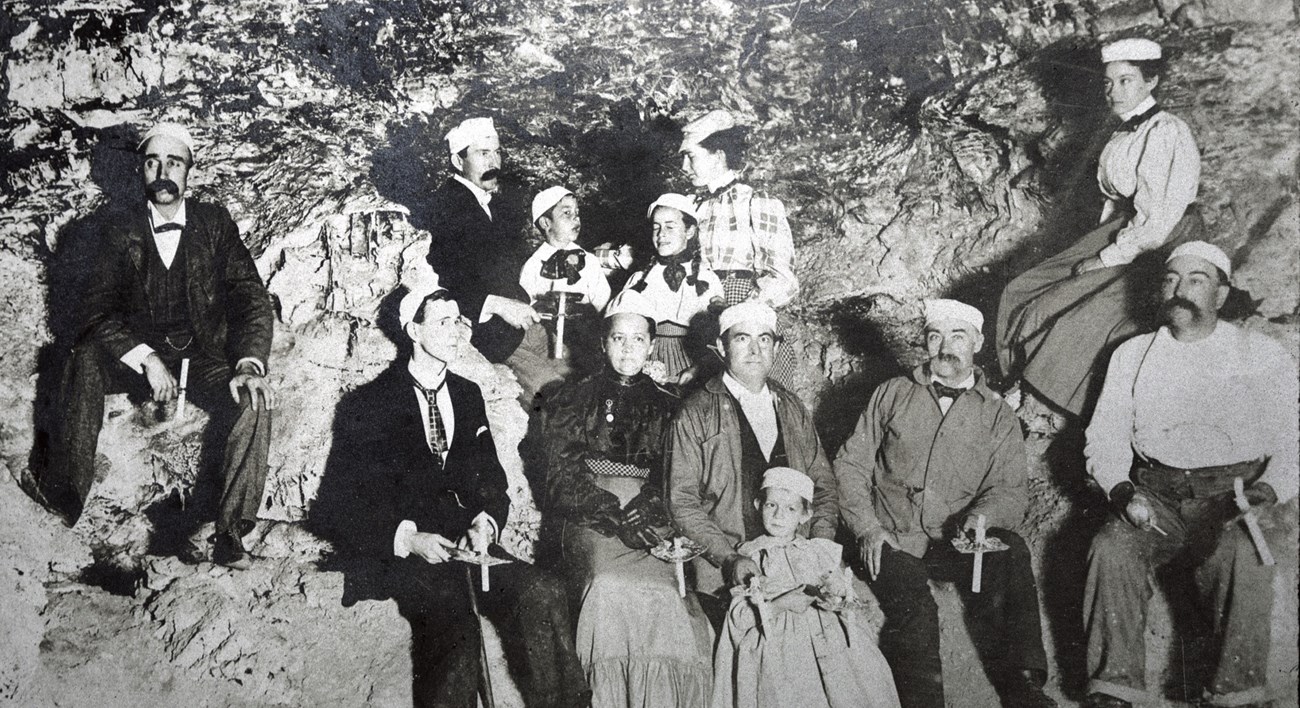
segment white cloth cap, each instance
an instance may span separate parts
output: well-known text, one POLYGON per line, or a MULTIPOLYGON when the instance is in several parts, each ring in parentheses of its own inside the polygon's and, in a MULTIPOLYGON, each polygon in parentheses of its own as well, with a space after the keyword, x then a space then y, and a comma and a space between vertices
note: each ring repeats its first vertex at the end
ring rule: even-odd
POLYGON ((679 152, 684 151, 690 147, 697 144, 708 136, 720 131, 734 127, 736 123, 732 115, 727 111, 720 109, 715 109, 688 123, 683 129, 683 140, 679 152))
POLYGON ((773 467, 764 472, 761 489, 771 488, 784 489, 795 493, 810 503, 813 501, 815 486, 814 481, 804 473, 790 467, 773 467))
POLYGON ((698 221, 698 215, 695 208, 694 200, 689 197, 676 193, 666 193, 659 196, 647 209, 647 218, 652 218, 654 210, 658 207, 663 206, 675 209, 685 214, 698 221))
POLYGON ((178 123, 164 122, 155 125, 145 134, 138 145, 137 150, 143 150, 148 141, 155 137, 167 137, 182 143, 189 151, 192 161, 196 154, 195 144, 186 127, 178 123))
POLYGON ((491 117, 480 117, 465 120, 448 132, 445 137, 450 154, 457 154, 478 140, 497 139, 497 134, 491 117))
POLYGON ((1137 38, 1128 38, 1115 41, 1104 46, 1101 50, 1102 63, 1108 63, 1118 61, 1144 61, 1160 59, 1162 55, 1161 46, 1155 42, 1147 39, 1137 38))
POLYGON ((756 322, 766 327, 766 331, 776 333, 777 317, 775 311, 767 305, 753 300, 749 300, 727 307, 719 317, 719 333, 724 334, 733 326, 742 322, 756 322))
POLYGON ((1223 250, 1216 246, 1204 241, 1194 241, 1184 243, 1175 248, 1166 259, 1166 263, 1182 256, 1192 256, 1200 258, 1208 262, 1222 270, 1226 276, 1231 277, 1232 273, 1231 260, 1223 250))
POLYGON ((647 297, 641 293, 626 288, 610 301, 606 307, 604 317, 608 318, 620 314, 635 314, 644 317, 651 323, 656 322, 656 311, 647 297))
POLYGON ((531 207, 532 223, 536 224, 539 218, 545 214, 565 197, 574 193, 562 186, 553 186, 545 189, 540 192, 533 198, 531 207))
MULTIPOLYGON (((399 322, 403 329, 414 320, 426 298, 430 295, 444 289, 439 286, 435 283, 418 285, 404 296, 399 305, 399 322)), ((455 305, 455 301, 449 298, 446 302, 455 305)))
POLYGON ((984 322, 984 317, 980 311, 974 307, 953 299, 935 299, 924 301, 924 311, 925 321, 927 325, 945 320, 955 319, 970 324, 977 332, 981 332, 984 322))

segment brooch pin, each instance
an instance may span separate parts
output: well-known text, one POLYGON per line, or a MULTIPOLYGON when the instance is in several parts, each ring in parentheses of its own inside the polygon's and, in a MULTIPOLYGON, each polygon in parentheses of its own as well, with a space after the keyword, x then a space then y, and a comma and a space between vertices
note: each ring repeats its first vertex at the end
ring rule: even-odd
POLYGON ((613 403, 614 403, 612 399, 605 399, 605 419, 608 423, 612 423, 614 420, 613 407, 613 403))

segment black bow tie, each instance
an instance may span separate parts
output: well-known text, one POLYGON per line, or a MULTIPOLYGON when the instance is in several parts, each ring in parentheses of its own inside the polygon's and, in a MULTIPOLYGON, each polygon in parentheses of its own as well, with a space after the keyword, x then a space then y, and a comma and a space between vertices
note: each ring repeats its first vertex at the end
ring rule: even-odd
POLYGON ((540 273, 543 278, 558 280, 565 279, 570 286, 576 284, 580 279, 582 270, 585 266, 585 253, 580 249, 571 249, 569 250, 558 250, 550 257, 543 262, 540 273))
POLYGON ((1157 104, 1143 112, 1124 121, 1114 129, 1114 133, 1129 132, 1135 132, 1142 123, 1149 119, 1161 110, 1159 105, 1157 104))
POLYGON ((154 227, 153 231, 156 233, 162 233, 170 231, 182 231, 183 227, 180 223, 168 222, 154 227))
POLYGON ((717 189, 708 189, 707 187, 697 193, 695 200, 697 207, 705 202, 722 194, 736 184, 737 180, 733 179, 717 189))
POLYGON ((966 389, 949 387, 938 382, 931 382, 938 397, 943 398, 949 398, 954 400, 962 394, 966 389))

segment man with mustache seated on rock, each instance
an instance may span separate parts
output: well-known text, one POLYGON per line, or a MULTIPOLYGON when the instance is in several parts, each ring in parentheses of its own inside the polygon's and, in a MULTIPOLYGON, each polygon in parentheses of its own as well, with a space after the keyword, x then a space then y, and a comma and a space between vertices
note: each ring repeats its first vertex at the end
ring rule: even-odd
POLYGON ((728 588, 745 584, 760 571, 754 560, 736 550, 740 543, 764 534, 760 510, 756 505, 765 471, 773 467, 792 467, 813 479, 815 485, 811 519, 800 528, 810 538, 833 539, 837 523, 835 481, 810 412, 795 394, 770 378, 781 342, 776 332, 778 315, 768 305, 749 300, 725 309, 719 317, 719 345, 726 369, 685 400, 673 422, 669 440, 668 505, 675 522, 685 535, 706 549, 694 562, 695 584, 703 610, 717 628, 723 623, 731 598, 728 588))
POLYGON ((839 451, 834 464, 842 516, 858 542, 871 587, 886 614, 879 645, 890 664, 903 708, 944 706, 938 610, 927 583, 929 579, 954 581, 963 598, 973 631, 991 633, 989 645, 999 647, 988 672, 1006 707, 1055 706, 1042 690, 1047 668, 1035 581, 1026 544, 1012 529, 1023 521, 1028 502, 1026 453, 1019 423, 1012 409, 989 386, 973 358, 982 346, 983 315, 975 308, 952 299, 925 302, 925 343, 929 359, 906 375, 889 380, 876 389, 852 436, 839 451), (1008 550, 984 554, 980 593, 972 592, 973 555, 959 553, 951 543, 957 535, 971 536, 983 516, 989 536, 1006 543, 1008 550))
POLYGON ((511 210, 492 203, 499 190, 502 162, 499 138, 491 118, 481 117, 465 120, 447 133, 446 138, 453 175, 433 193, 428 208, 432 240, 427 260, 438 275, 441 286, 449 291, 475 325, 471 343, 492 363, 505 363, 515 372, 523 389, 520 401, 529 407, 537 390, 553 376, 543 348, 519 346, 540 318, 519 281, 520 271, 528 255, 520 227, 511 210))
POLYGON ((1145 623, 1152 569, 1169 565, 1192 574, 1194 596, 1212 617, 1217 664, 1206 688, 1208 706, 1271 706, 1266 693, 1275 567, 1264 564, 1242 521, 1234 497, 1234 479, 1240 479, 1272 555, 1295 558, 1295 506, 1300 460, 1297 438, 1297 364, 1280 343, 1267 336, 1219 319, 1230 292, 1231 261, 1221 249, 1200 240, 1178 246, 1167 258, 1162 289, 1164 324, 1157 332, 1129 339, 1113 353, 1084 449, 1089 473, 1111 500, 1115 513, 1092 542, 1084 605, 1090 694, 1084 704, 1093 708, 1121 707, 1150 702, 1145 686, 1145 623))
POLYGON ((243 570, 252 562, 240 537, 251 529, 262 499, 275 394, 265 378, 272 337, 273 314, 268 293, 227 209, 185 197, 196 145, 184 126, 164 122, 153 127, 141 142, 143 187, 148 201, 104 236, 81 308, 80 333, 63 375, 49 463, 38 480, 35 496, 70 526, 79 519, 94 478, 97 440, 102 424, 105 393, 147 389, 158 403, 176 399, 182 388, 178 380, 183 359, 189 359, 187 397, 213 414, 211 424, 229 427, 223 465, 224 479, 212 556, 214 562, 243 570))

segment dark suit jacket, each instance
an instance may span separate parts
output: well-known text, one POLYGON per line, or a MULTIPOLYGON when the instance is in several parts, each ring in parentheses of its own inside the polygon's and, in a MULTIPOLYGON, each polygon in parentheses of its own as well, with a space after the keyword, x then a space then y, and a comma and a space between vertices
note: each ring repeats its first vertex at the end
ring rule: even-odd
POLYGON ((432 240, 427 260, 439 276, 439 283, 453 295, 465 315, 476 323, 471 343, 490 361, 498 363, 508 358, 522 340, 523 331, 510 326, 497 316, 480 325, 478 321, 486 296, 493 295, 528 302, 529 298, 519 283, 519 273, 527 256, 525 242, 518 232, 508 205, 495 198, 492 204, 494 218, 490 220, 469 189, 455 179, 448 179, 432 196, 427 218, 432 240))
POLYGON ((325 566, 342 570, 350 576, 345 600, 390 597, 402 566, 392 554, 393 537, 401 520, 412 520, 420 531, 438 533, 453 541, 462 536, 478 513, 486 511, 500 525, 505 525, 510 506, 505 473, 499 462, 479 386, 449 371, 446 384, 455 414, 455 427, 446 464, 439 470, 425 441, 424 426, 405 359, 394 363, 374 380, 345 395, 336 408, 333 443, 321 485, 309 515, 309 528, 334 546, 333 556, 325 566))
MULTIPOLYGON (((215 358, 227 360, 232 366, 243 357, 254 357, 267 364, 272 339, 273 311, 266 289, 227 209, 189 199, 186 203, 186 224, 176 256, 186 266, 188 310, 199 350, 215 358)), ((155 247, 146 211, 142 209, 124 217, 104 235, 81 307, 79 339, 98 341, 115 360, 145 341, 144 336, 151 328, 147 285, 149 251, 155 247)))

